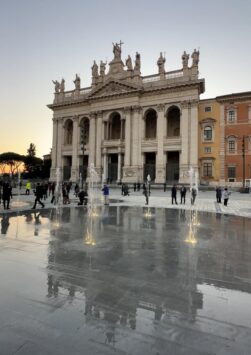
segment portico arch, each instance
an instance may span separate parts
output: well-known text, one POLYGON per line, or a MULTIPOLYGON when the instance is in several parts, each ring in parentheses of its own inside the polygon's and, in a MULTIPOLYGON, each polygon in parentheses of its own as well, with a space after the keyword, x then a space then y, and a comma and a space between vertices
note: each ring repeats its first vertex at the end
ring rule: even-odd
POLYGON ((156 138, 157 130, 157 113, 154 109, 150 109, 146 111, 145 116, 145 138, 148 139, 154 139, 156 138))
POLYGON ((67 119, 64 124, 64 144, 67 145, 72 145, 73 133, 73 121, 71 119, 67 119))
POLYGON ((90 121, 88 117, 83 117, 82 119, 81 117, 80 126, 80 141, 81 143, 81 139, 84 138, 85 142, 86 145, 89 141, 89 135, 90 125, 90 121), (82 136, 83 134, 83 138, 82 136))
POLYGON ((167 116, 167 137, 176 137, 180 136, 180 117, 181 115, 179 107, 175 106, 171 106, 168 110, 167 113, 166 118, 167 116))

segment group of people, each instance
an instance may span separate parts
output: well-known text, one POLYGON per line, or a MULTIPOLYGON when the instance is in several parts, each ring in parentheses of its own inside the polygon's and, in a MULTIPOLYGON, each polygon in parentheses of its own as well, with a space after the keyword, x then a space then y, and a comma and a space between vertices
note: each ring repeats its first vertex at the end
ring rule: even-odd
MULTIPOLYGON (((186 202, 186 197, 187 189, 185 185, 183 185, 179 188, 180 194, 180 204, 185 204, 186 202)), ((171 192, 172 204, 178 204, 177 201, 177 196, 178 188, 176 184, 174 184, 171 189, 171 192)), ((194 205, 196 199, 197 193, 197 189, 195 185, 193 185, 190 190, 191 196, 191 205, 194 205)))
POLYGON ((217 203, 221 203, 223 198, 224 204, 224 206, 227 206, 229 198, 231 194, 231 192, 229 192, 227 187, 224 188, 224 190, 221 186, 217 186, 216 189, 216 199, 217 203))

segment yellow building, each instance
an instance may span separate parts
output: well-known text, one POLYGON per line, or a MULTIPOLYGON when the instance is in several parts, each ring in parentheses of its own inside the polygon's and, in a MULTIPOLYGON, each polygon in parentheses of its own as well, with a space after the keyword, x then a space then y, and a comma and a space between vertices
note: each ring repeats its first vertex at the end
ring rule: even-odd
POLYGON ((199 105, 199 111, 198 116, 199 120, 198 135, 198 144, 199 172, 200 180, 201 184, 217 185, 220 179, 220 106, 216 99, 207 99, 205 100, 200 100, 199 105))

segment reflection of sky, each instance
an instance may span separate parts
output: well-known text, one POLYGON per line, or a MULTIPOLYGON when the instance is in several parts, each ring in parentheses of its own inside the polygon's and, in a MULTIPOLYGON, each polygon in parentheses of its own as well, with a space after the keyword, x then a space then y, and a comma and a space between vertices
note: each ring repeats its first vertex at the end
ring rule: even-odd
POLYGON ((227 289, 206 284, 202 284, 197 286, 199 291, 203 293, 203 309, 198 310, 198 316, 204 316, 223 322, 235 324, 241 326, 251 327, 251 314, 250 307, 246 307, 250 302, 250 293, 246 293, 241 291, 227 289))
POLYGON ((73 89, 75 73, 79 73, 82 80, 82 86, 89 86, 91 78, 91 66, 95 58, 98 64, 101 59, 110 61, 112 57, 112 43, 123 39, 123 59, 130 53, 133 60, 136 50, 141 53, 143 74, 148 75, 157 71, 156 62, 160 51, 164 52, 167 58, 166 65, 167 70, 178 69, 181 65, 181 54, 185 50, 189 53, 200 46, 201 55, 200 70, 201 76, 206 78, 206 94, 202 97, 210 97, 221 94, 250 90, 250 71, 251 53, 248 49, 251 29, 250 15, 251 1, 222 0, 200 1, 202 0, 179 1, 161 0, 157 2, 149 0, 127 0, 125 4, 122 0, 95 0, 91 1, 73 0, 45 0, 41 1, 27 0, 2 1, 0 16, 1 49, 0 84, 1 106, 1 124, 6 130, 0 130, 0 151, 16 151, 24 155, 30 142, 34 142, 37 146, 38 156, 48 153, 51 146, 52 134, 51 111, 45 106, 53 100, 53 88, 52 79, 60 80, 64 75, 67 90, 73 89), (10 131, 11 135, 4 133, 10 131))

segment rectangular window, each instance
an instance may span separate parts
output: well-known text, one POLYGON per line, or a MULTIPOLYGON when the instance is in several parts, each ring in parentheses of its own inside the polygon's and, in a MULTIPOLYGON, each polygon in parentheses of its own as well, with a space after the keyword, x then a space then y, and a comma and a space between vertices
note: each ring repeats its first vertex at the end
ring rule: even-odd
POLYGON ((212 163, 206 162, 204 163, 203 164, 203 176, 206 177, 212 177, 212 163))
POLYGON ((204 153, 211 153, 211 147, 204 147, 204 153))
POLYGON ((235 120, 235 111, 234 110, 230 110, 229 112, 228 110, 228 122, 234 122, 235 120))
POLYGON ((232 179, 236 178, 236 167, 230 166, 228 168, 228 178, 234 178, 232 179))
POLYGON ((205 112, 211 112, 212 111, 212 107, 210 106, 206 106, 204 109, 205 112))
POLYGON ((235 141, 233 140, 229 140, 228 145, 228 147, 229 153, 235 153, 235 141))

